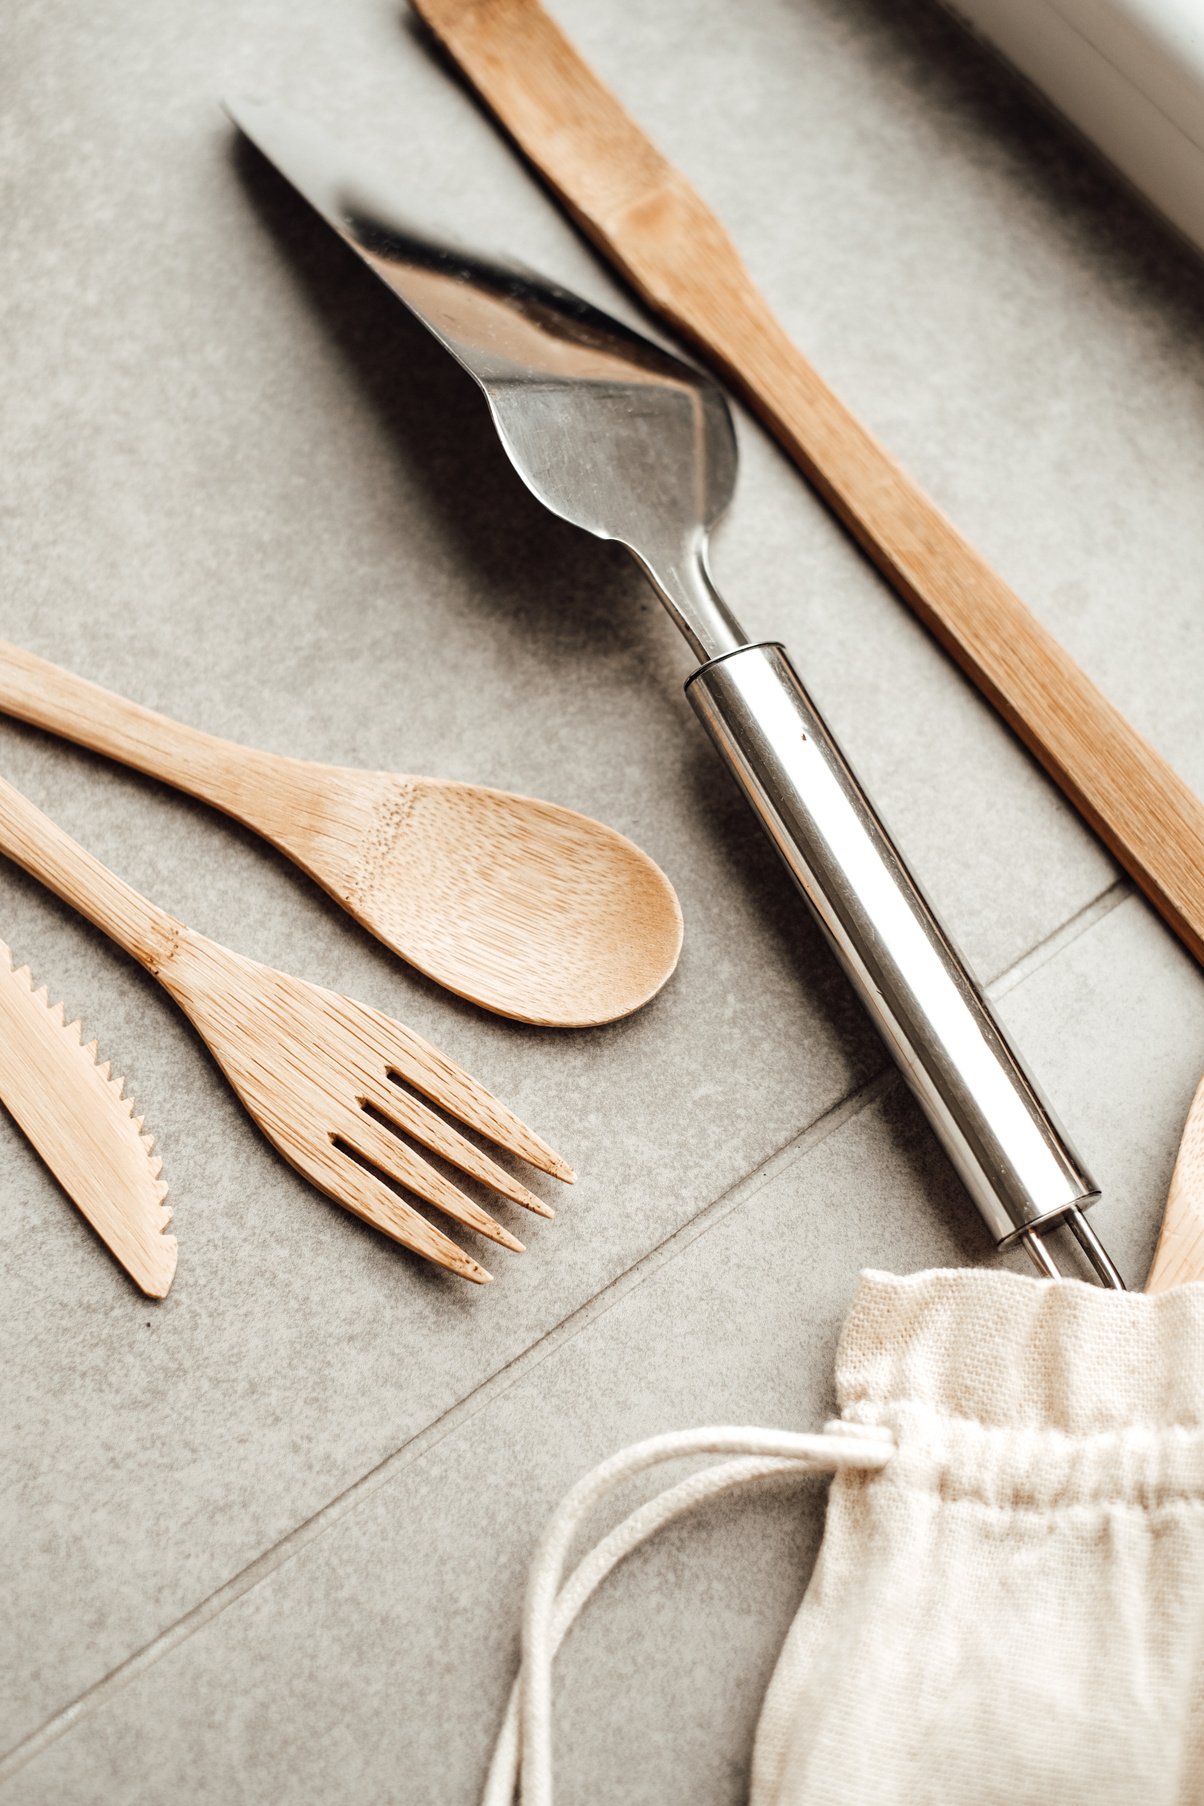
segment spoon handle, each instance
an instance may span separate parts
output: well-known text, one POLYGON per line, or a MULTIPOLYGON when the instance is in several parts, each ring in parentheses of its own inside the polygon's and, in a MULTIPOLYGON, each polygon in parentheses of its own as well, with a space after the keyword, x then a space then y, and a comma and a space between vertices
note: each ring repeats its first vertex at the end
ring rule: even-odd
POLYGON ((110 871, 4 779, 0 777, 0 851, 99 928, 156 977, 170 961, 182 932, 181 925, 110 871))
POLYGON ((8 642, 0 641, 0 711, 106 756, 208 802, 260 832, 273 833, 281 808, 295 800, 297 761, 247 748, 179 723, 71 673, 8 642))

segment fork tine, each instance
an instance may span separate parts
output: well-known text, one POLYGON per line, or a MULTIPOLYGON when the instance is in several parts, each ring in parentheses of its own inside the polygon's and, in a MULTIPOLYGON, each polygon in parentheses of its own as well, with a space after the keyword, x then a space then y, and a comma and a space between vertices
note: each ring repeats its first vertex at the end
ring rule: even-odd
POLYGON ((507 1199, 545 1218, 554 1218, 554 1210, 434 1112, 386 1077, 372 1089, 366 1101, 405 1134, 507 1199))
POLYGON ((374 1175, 331 1142, 321 1160, 294 1161, 307 1178, 337 1203, 400 1244, 437 1265, 478 1284, 492 1283, 492 1275, 374 1175))
POLYGON ((513 1113, 474 1078, 413 1031, 387 1017, 377 1015, 384 1033, 381 1052, 390 1069, 418 1092, 497 1145, 505 1148, 541 1170, 571 1184, 576 1177, 571 1167, 513 1113))
POLYGON ((353 1150, 407 1189, 461 1223, 514 1252, 524 1252, 523 1244, 485 1211, 474 1203, 390 1129, 361 1111, 353 1130, 342 1137, 353 1150))

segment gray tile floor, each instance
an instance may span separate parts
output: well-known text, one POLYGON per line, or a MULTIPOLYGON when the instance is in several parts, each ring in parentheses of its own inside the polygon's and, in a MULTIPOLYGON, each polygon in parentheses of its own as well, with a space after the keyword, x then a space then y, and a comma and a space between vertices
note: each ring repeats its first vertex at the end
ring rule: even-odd
MULTIPOLYGON (((121 872, 206 933, 391 1009, 491 1083, 576 1162, 582 1182, 485 1294, 444 1282, 309 1192, 257 1137, 180 1016, 138 971, 11 867, 0 874, 0 935, 103 1036, 161 1139, 181 1246, 176 1288, 159 1308, 136 1297, 6 1122, 0 1122, 0 1588, 0 1800, 13 1802, 472 1801, 512 1667, 522 1571, 543 1513, 580 1469, 638 1433, 726 1416, 810 1426, 826 1411, 833 1340, 859 1270, 981 1259, 979 1226, 690 718, 676 638, 624 558, 548 520, 500 460, 473 392, 269 172, 236 146, 213 102, 224 88, 272 91, 391 162, 415 207, 522 254, 631 318, 637 317, 412 28, 386 7, 228 3, 185 13, 136 0, 103 18, 26 12, 13 24, 7 61, 6 369, 0 433, 5 634, 214 731, 319 758, 452 775, 551 796, 610 820, 647 846, 678 884, 688 925, 682 968, 662 997, 629 1024, 568 1038, 489 1021, 402 969, 274 855, 198 806, 11 725, 0 728, 2 769, 121 872)), ((817 363, 1183 773, 1204 789, 1198 535, 1204 459, 1204 272, 933 6, 869 0, 677 0, 661 9, 561 0, 557 16, 735 229, 752 269, 817 363)), ((1184 1110, 1204 1059, 1204 982, 1029 760, 858 557, 758 430, 741 418, 742 482, 716 565, 750 627, 784 636, 1108 1190, 1097 1220, 1131 1277, 1148 1261, 1184 1110)), ((563 1799, 738 1801, 758 1699, 820 1534, 821 1492, 812 1488, 715 1511, 631 1563, 565 1651, 560 1749, 563 1799)))

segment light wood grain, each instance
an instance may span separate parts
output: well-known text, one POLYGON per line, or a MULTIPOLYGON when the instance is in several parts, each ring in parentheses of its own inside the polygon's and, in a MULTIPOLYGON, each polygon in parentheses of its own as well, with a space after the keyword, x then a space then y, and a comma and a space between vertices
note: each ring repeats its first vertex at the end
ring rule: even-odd
POLYGON ((1204 957, 1204 806, 1167 763, 1150 747, 1001 579, 839 400, 793 344, 753 284, 724 228, 592 72, 536 0, 416 0, 416 6, 476 89, 580 224, 650 306, 711 361, 765 422, 876 565, 1023 740, 1198 960, 1204 957))
POLYGON ((158 1157, 120 1077, 113 1076, 108 1062, 98 1063, 96 1041, 84 1045, 79 1020, 67 1021, 62 1001, 51 1006, 46 988, 35 989, 27 966, 14 969, 9 948, 0 941, 0 1101, 113 1254, 144 1292, 157 1299, 167 1295, 176 1269, 177 1240, 165 1232, 171 1216, 158 1157))
POLYGON ((1204 1081, 1200 1082, 1190 1107, 1172 1177, 1160 1234, 1144 1289, 1148 1292, 1160 1292, 1183 1283, 1204 1280, 1204 1081))
POLYGON ((546 1217, 551 1208, 422 1102, 422 1097, 493 1143, 561 1180, 572 1181, 571 1168, 475 1079, 412 1031, 363 1004, 245 958, 189 929, 130 888, 0 778, 0 849, 116 941, 166 988, 198 1030, 256 1123, 285 1159, 332 1199, 424 1258, 481 1284, 490 1274, 385 1183, 386 1179, 503 1247, 520 1252, 523 1245, 409 1144, 415 1142, 502 1197, 546 1217))
POLYGON ((470 784, 317 764, 247 748, 176 722, 0 641, 0 710, 149 774, 214 805, 273 843, 394 952, 449 989, 501 1015, 546 1026, 585 1026, 611 1021, 643 1006, 675 969, 682 941, 682 917, 674 889, 655 863, 626 837, 585 815, 545 802, 470 784))

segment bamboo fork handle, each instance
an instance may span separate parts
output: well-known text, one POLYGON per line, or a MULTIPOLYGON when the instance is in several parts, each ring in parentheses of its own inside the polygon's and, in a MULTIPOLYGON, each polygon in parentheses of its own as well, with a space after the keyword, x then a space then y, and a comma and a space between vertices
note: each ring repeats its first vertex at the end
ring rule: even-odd
POLYGON ((139 894, 84 849, 5 780, 0 777, 0 851, 109 936, 156 977, 172 957, 183 930, 179 923, 139 894))
POLYGON ((875 564, 1027 745, 1197 958, 1204 961, 1204 804, 1120 714, 1029 610, 836 396, 793 344, 752 281, 723 225, 620 105, 536 0, 414 0, 419 11, 500 121, 585 230, 646 301, 719 369, 774 433, 875 564))
POLYGON ((0 641, 0 711, 165 781, 255 827, 263 826, 263 798, 290 791, 287 776, 295 761, 238 745, 184 725, 128 700, 9 643, 0 641))

